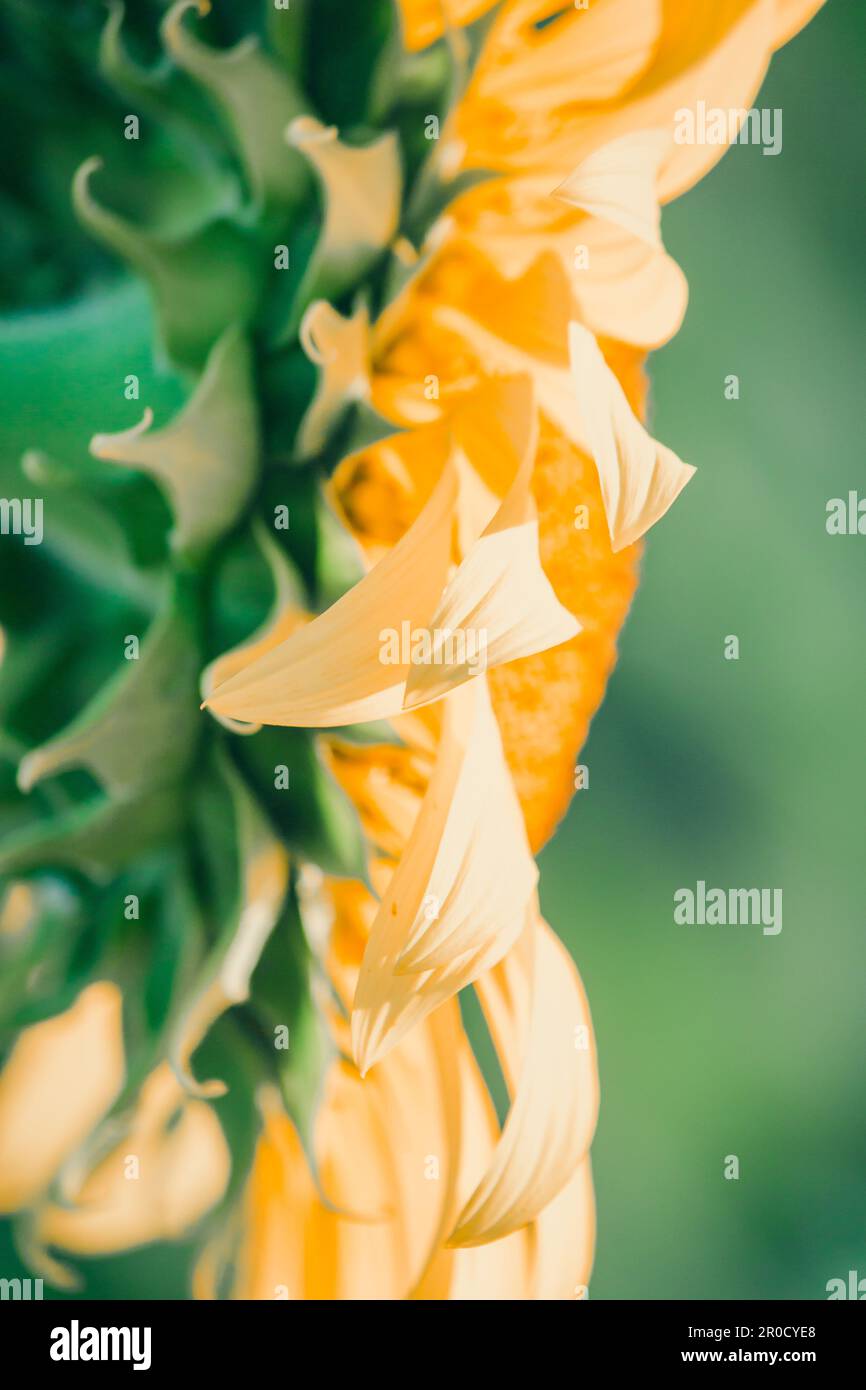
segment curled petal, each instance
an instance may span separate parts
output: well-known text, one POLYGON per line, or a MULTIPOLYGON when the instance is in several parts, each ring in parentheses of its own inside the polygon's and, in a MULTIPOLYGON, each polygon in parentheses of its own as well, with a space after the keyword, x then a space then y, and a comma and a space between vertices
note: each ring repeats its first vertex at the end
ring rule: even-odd
POLYGON ((306 306, 316 298, 336 299, 359 282, 394 239, 399 225, 402 188, 402 175, 398 139, 391 131, 365 147, 342 143, 335 127, 327 127, 311 116, 297 116, 286 128, 286 139, 291 147, 306 157, 320 179, 325 209, 322 229, 284 336, 291 337, 306 306))
POLYGON ((524 933, 507 957, 476 984, 507 1074, 515 1076, 517 1050, 522 1039, 523 1053, 515 1095, 494 1158, 460 1215, 451 1236, 451 1245, 475 1245, 498 1239, 535 1220, 568 1185, 588 1153, 597 1118, 598 1079, 588 1006, 581 982, 568 953, 531 904, 524 933))
POLYGON ((668 131, 651 129, 631 133, 605 145, 588 156, 554 192, 554 196, 592 215, 617 224, 652 246, 661 247, 660 210, 656 189, 659 169, 673 142, 668 131))
POLYGON ((383 631, 400 632, 402 623, 423 627, 432 612, 444 586, 450 554, 453 509, 456 496, 456 472, 447 466, 423 511, 396 546, 370 572, 327 611, 269 651, 263 653, 213 691, 204 703, 218 714, 249 722, 308 727, 330 727, 392 717, 401 711, 409 662, 387 663, 381 659, 383 631))
POLYGON ((523 929, 526 906, 537 880, 537 870, 529 850, 522 816, 505 763, 500 737, 484 680, 476 681, 453 694, 445 708, 439 757, 410 840, 380 904, 363 958, 353 1009, 353 1049, 362 1074, 380 1059, 411 1027, 502 957, 523 929))
POLYGON ((111 1150, 85 1178, 72 1205, 48 1204, 39 1211, 35 1230, 40 1242, 84 1255, 101 1255, 159 1240, 178 1239, 221 1197, 228 1180, 230 1161, 226 1141, 214 1110, 204 1102, 187 1100, 167 1064, 162 1064, 144 1082, 130 1128, 119 1145, 111 1150), (129 1166, 132 1159, 137 1165, 133 1175, 129 1166))
POLYGON ((69 1010, 25 1029, 16 1043, 0 1076, 0 1211, 8 1213, 29 1204, 45 1190, 67 1157, 73 1153, 86 1139, 119 1094, 124 1076, 120 991, 105 980, 86 987, 69 1010))
POLYGON ((300 325, 300 340, 306 356, 319 367, 319 380, 316 392, 303 420, 298 434, 297 447, 301 455, 311 455, 320 451, 333 427, 350 403, 368 398, 370 387, 368 370, 369 352, 369 317, 363 305, 349 318, 344 318, 325 300, 318 300, 309 306, 300 325))
POLYGON ((569 333, 573 376, 578 406, 591 453, 596 461, 613 551, 635 543, 665 513, 697 470, 680 460, 675 453, 652 438, 634 414, 615 375, 607 365, 592 334, 577 323, 571 323, 569 333))
POLYGON ((502 503, 448 585, 430 622, 432 637, 430 662, 414 664, 407 684, 406 707, 441 696, 478 673, 482 666, 492 667, 545 650, 571 638, 580 631, 580 623, 559 602, 540 564, 538 523, 530 487, 537 444, 536 418, 530 379, 524 377, 509 385, 521 404, 515 423, 521 454, 513 453, 517 464, 515 477, 502 503))

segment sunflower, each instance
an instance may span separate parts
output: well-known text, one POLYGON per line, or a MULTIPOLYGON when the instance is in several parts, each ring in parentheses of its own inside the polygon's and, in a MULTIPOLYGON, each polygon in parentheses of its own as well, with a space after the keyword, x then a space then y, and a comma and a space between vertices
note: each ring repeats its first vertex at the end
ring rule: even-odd
MULTIPOLYGON (((595 1244, 590 1152, 600 1096, 589 1006, 574 962, 539 912, 536 855, 570 804, 577 756, 616 659, 616 641, 637 583, 642 540, 695 473, 646 429, 646 355, 676 333, 686 308, 687 282, 661 241, 661 207, 708 171, 721 148, 674 142, 675 113, 702 101, 746 114, 773 53, 820 8, 816 0, 591 0, 376 0, 367 6, 146 4, 129 17, 115 0, 100 34, 83 13, 48 45, 51 8, 5 21, 22 69, 55 65, 54 125, 89 91, 89 129, 104 141, 76 164, 71 194, 79 223, 110 255, 98 258, 70 227, 55 281, 94 308, 84 339, 108 325, 122 366, 125 310, 148 285, 158 371, 122 371, 124 404, 92 424, 88 458, 58 425, 30 439, 24 473, 46 493, 45 554, 24 554, 33 602, 6 604, 1 753, 17 780, 6 788, 1 949, 9 967, 0 1012, 10 1051, 0 1078, 0 1200, 28 1262, 59 1284, 75 1283, 74 1259, 194 1235, 200 1250, 192 1289, 198 1298, 584 1298, 595 1244), (54 701, 32 713, 47 679, 54 701)), ((61 312, 47 351, 69 352, 72 328, 61 312)), ((21 293, 45 293, 25 259, 21 293)), ((33 153, 52 147, 34 114, 33 153)))

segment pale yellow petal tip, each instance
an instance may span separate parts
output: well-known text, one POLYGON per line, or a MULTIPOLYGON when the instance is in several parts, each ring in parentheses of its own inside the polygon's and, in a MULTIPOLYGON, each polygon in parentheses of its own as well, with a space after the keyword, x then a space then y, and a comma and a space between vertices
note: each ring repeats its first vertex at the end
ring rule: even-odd
POLYGON ((287 126, 284 133, 284 137, 287 143, 295 147, 332 143, 338 139, 338 130, 336 126, 327 126, 311 115, 301 115, 294 118, 287 126))
POLYGON ((379 1064, 390 1052, 395 1040, 369 1020, 357 1010, 353 1010, 351 1020, 352 1059, 361 1079, 366 1079, 371 1070, 379 1064))
POLYGON ((667 499, 661 508, 639 518, 633 526, 610 530, 612 552, 618 553, 634 545, 667 513, 696 472, 696 468, 677 459, 676 463, 678 467, 671 467, 667 474, 666 480, 669 490, 667 499))
POLYGON ((19 765, 16 778, 18 789, 25 794, 29 793, 39 779, 40 773, 40 758, 38 752, 34 751, 24 757, 19 765))
POLYGON ((185 1065, 173 1057, 168 1057, 169 1065, 176 1081, 186 1096, 193 1100, 213 1100, 222 1098, 229 1093, 229 1088, 226 1083, 216 1078, 203 1082, 198 1082, 185 1065))
POLYGON ((153 410, 149 407, 145 407, 141 420, 136 424, 122 431, 94 435, 90 440, 89 451, 94 457, 112 460, 115 456, 114 451, 118 445, 130 442, 138 438, 152 427, 153 419, 153 410))
POLYGON ((176 46, 180 37, 180 26, 185 15, 191 11, 195 11, 202 18, 207 16, 212 9, 211 0, 178 0, 174 7, 167 12, 165 16, 163 34, 168 47, 176 46))
POLYGON ((629 133, 601 146, 584 159, 569 177, 553 190, 553 196, 593 216, 617 224, 651 246, 661 248, 659 199, 656 190, 660 171, 666 155, 674 147, 671 132, 660 127, 629 133))
POLYGON ((613 552, 619 552, 639 540, 668 510, 697 470, 681 460, 674 452, 652 438, 635 415, 616 376, 608 366, 594 335, 579 322, 569 323, 569 346, 573 384, 579 413, 586 436, 588 451, 596 463, 613 552))

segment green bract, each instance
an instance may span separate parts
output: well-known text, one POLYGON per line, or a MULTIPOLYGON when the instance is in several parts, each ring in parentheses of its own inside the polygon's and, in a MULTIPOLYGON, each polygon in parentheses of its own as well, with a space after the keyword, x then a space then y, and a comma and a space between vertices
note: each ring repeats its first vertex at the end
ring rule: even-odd
MULTIPOLYGON (((147 1071, 167 1056, 195 1094, 205 1082, 233 1152, 232 1180, 217 1220, 236 1199, 257 1137, 256 1087, 277 1085, 306 1142, 328 1049, 319 1011, 324 978, 305 930, 300 880, 311 871, 365 878, 366 850, 356 811, 331 777, 309 731, 270 728, 241 736, 200 711, 202 673, 217 656, 252 637, 278 601, 316 612, 334 601, 362 572, 356 547, 322 498, 321 483, 341 456, 394 429, 355 395, 328 399, 298 333, 309 305, 325 298, 342 317, 379 314, 405 275, 391 247, 400 236, 419 248, 429 226, 458 187, 443 185, 423 132, 427 116, 443 117, 466 75, 447 41, 407 55, 391 0, 294 0, 287 10, 265 0, 230 0, 203 16, 193 3, 96 6, 90 3, 5 4, 0 29, 9 74, 4 97, 22 130, 7 200, 10 236, 0 336, 4 389, 0 482, 6 497, 39 496, 45 511, 42 544, 7 535, 0 542, 4 660, 0 676, 0 872, 4 891, 24 877, 33 891, 34 920, 1 946, 0 1034, 7 1049, 21 1027, 66 1008, 90 979, 114 979, 123 990, 128 1079, 112 1115, 126 1113, 147 1071), (250 859, 271 843, 288 855, 285 881, 274 875, 268 917, 251 924, 243 909, 250 859), (207 988, 231 974, 224 1010, 185 1056, 185 1023, 207 988), (291 1048, 274 1049, 276 1028, 289 1029, 291 1048)), ((379 725, 342 736, 387 742, 392 731, 379 725)))

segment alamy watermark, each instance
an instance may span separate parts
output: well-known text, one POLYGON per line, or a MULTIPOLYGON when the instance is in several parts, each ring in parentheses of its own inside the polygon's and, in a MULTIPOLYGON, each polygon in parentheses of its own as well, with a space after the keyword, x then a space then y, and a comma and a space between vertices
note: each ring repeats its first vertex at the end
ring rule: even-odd
POLYGON ((118 1361, 131 1362, 134 1371, 147 1370, 151 1367, 151 1351, 152 1329, 148 1327, 108 1327, 82 1326, 76 1318, 67 1326, 58 1325, 51 1332, 50 1358, 55 1361, 118 1361))
POLYGON ((43 498, 0 498, 0 534, 5 535, 13 534, 23 536, 25 545, 39 545, 43 539, 43 498))
POLYGON ((43 1286, 44 1282, 42 1278, 33 1279, 29 1278, 0 1278, 0 1301, 12 1300, 17 1301, 40 1301, 44 1298, 43 1286))
POLYGON ((383 628, 379 634, 380 647, 379 660, 384 665, 401 665, 465 667, 472 675, 481 674, 487 667, 487 633, 485 629, 461 628, 413 628, 409 620, 404 620, 399 628, 383 628))
POLYGON ((699 100, 694 107, 679 107, 674 114, 674 142, 679 145, 727 145, 736 143, 760 145, 764 156, 775 156, 782 152, 782 108, 752 109, 708 107, 704 100, 699 100))
POLYGON ((782 889, 707 888, 705 881, 699 880, 694 888, 677 888, 673 894, 674 908, 673 921, 679 925, 761 925, 764 935, 778 935, 782 929, 782 889))

